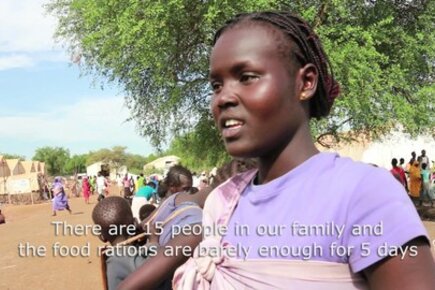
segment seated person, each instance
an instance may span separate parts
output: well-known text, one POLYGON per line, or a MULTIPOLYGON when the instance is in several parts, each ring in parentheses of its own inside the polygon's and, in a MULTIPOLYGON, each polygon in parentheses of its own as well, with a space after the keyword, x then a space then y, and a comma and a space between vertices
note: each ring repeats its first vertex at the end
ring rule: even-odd
MULTIPOLYGON (((92 218, 95 224, 99 225, 101 229, 100 239, 104 242, 109 242, 111 246, 118 246, 136 234, 136 229, 131 209, 128 201, 121 197, 117 196, 109 196, 98 203, 95 207, 92 213, 92 218)), ((128 251, 127 248, 121 249, 107 248, 106 253, 107 258, 105 261, 107 285, 109 290, 117 289, 119 283, 125 279, 130 274, 143 264, 146 259, 145 249, 140 247, 136 244, 132 245, 123 245, 120 247, 136 247, 136 249, 128 251), (136 255, 128 255, 132 253, 139 253, 136 255), (114 251, 109 251, 111 249, 114 251)))

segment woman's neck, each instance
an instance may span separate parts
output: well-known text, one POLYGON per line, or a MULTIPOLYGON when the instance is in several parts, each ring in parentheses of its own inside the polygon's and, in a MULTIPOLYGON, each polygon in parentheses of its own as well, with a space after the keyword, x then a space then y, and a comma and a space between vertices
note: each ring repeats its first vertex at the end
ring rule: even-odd
POLYGON ((301 128, 293 137, 291 141, 281 150, 278 150, 272 154, 259 158, 259 165, 258 184, 266 183, 285 174, 319 152, 313 142, 309 130, 308 123, 305 128, 301 128))

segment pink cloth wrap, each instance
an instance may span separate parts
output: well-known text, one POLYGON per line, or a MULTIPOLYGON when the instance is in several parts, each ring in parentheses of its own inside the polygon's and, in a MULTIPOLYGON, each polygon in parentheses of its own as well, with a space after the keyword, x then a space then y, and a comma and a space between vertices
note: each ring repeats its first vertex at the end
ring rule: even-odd
MULTIPOLYGON (((310 261, 267 259, 258 259, 244 260, 231 258, 224 253, 228 245, 222 241, 222 237, 214 233, 205 237, 194 252, 193 258, 191 258, 175 272, 173 282, 173 289, 189 290, 194 289, 266 289, 317 289, 345 290, 352 289, 368 289, 368 285, 361 275, 357 275, 352 273, 348 264, 317 261, 310 261)), ((204 208, 203 227, 226 226, 236 206, 241 193, 256 173, 256 169, 235 176, 214 190, 208 197, 204 208)))

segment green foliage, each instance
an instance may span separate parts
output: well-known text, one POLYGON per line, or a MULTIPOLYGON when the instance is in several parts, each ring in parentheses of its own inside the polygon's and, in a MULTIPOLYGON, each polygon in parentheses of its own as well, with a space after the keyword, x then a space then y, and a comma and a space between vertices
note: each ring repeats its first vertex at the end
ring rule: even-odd
POLYGON ((15 154, 1 153, 0 152, 0 156, 3 156, 5 160, 6 159, 20 159, 18 160, 23 161, 27 159, 24 156, 15 154))
POLYGON ((54 147, 47 146, 39 148, 35 149, 35 154, 32 160, 35 160, 45 162, 47 171, 49 175, 62 175, 66 173, 65 166, 70 157, 69 150, 61 147, 54 147))
POLYGON ((333 66, 335 75, 341 84, 341 97, 337 100, 330 118, 313 123, 312 130, 317 136, 351 130, 357 134, 366 132, 378 137, 388 132, 398 123, 402 124, 405 130, 413 134, 428 132, 434 134, 434 63, 435 37, 433 31, 435 1, 421 0, 383 0, 371 1, 349 0, 275 1, 200 1, 178 0, 165 1, 137 0, 116 1, 52 0, 47 6, 48 11, 59 19, 57 37, 65 42, 74 58, 81 63, 83 71, 119 83, 125 90, 127 95, 126 102, 131 111, 131 119, 136 120, 140 131, 158 148, 171 136, 180 136, 173 141, 170 151, 185 156, 186 165, 219 162, 224 159, 222 146, 209 119, 208 55, 213 32, 236 13, 268 9, 280 9, 289 10, 301 15, 313 25, 322 40, 333 66))
POLYGON ((172 140, 169 148, 165 153, 165 155, 175 155, 181 158, 182 164, 193 171, 199 172, 204 170, 208 170, 216 166, 220 166, 225 162, 230 160, 230 156, 226 152, 218 133, 213 124, 213 120, 209 118, 198 123, 194 130, 182 136, 176 137, 172 140), (213 150, 208 150, 205 148, 213 148, 213 150))
POLYGON ((86 171, 86 161, 89 155, 85 154, 80 154, 82 155, 74 155, 65 162, 64 170, 65 174, 69 174, 72 175, 76 173, 85 173, 86 171))
POLYGON ((143 171, 143 166, 147 163, 149 159, 154 157, 154 155, 150 155, 150 157, 145 157, 137 154, 133 154, 126 152, 127 147, 121 146, 115 146, 110 149, 104 148, 105 149, 100 149, 94 152, 89 152, 87 157, 86 164, 90 165, 97 162, 104 162, 109 164, 112 168, 116 169, 123 165, 126 166, 131 173, 138 174, 143 171))

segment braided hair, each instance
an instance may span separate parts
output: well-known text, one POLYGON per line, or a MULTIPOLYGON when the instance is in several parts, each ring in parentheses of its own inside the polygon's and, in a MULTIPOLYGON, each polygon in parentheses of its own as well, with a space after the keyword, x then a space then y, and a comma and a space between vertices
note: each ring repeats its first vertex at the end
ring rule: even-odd
POLYGON ((307 64, 312 64, 316 67, 319 76, 317 89, 309 104, 310 110, 310 117, 319 119, 328 115, 331 109, 334 99, 339 95, 339 85, 334 79, 331 66, 318 37, 308 23, 299 17, 288 12, 257 12, 253 13, 245 13, 236 15, 234 18, 226 22, 216 33, 213 40, 213 45, 215 45, 220 36, 226 31, 239 25, 262 23, 267 24, 273 27, 284 34, 287 43, 283 45, 278 45, 278 49, 285 49, 284 54, 287 55, 290 50, 294 58, 303 66, 307 64), (297 46, 293 49, 289 46, 293 43, 297 46))

